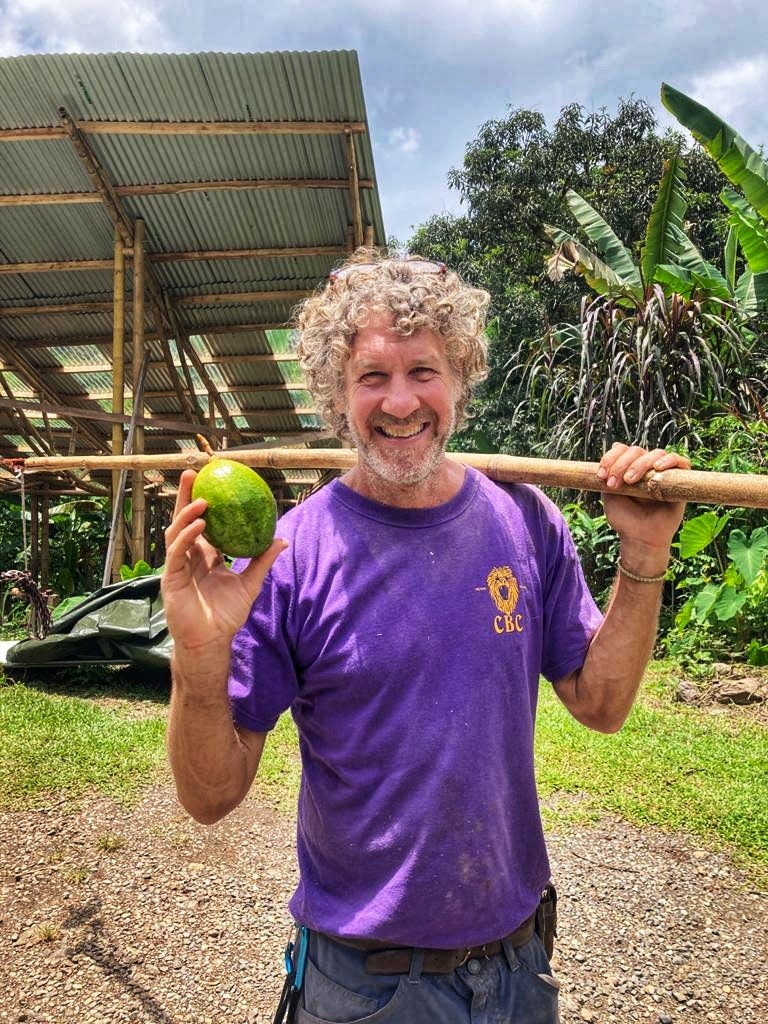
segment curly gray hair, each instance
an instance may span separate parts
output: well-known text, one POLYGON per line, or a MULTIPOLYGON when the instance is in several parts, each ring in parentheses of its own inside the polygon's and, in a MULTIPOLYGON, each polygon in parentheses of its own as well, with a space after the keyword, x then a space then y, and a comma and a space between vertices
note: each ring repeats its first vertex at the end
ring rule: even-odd
POLYGON ((371 249, 360 249, 340 268, 341 276, 333 278, 300 306, 294 321, 299 333, 297 353, 305 379, 321 414, 341 439, 349 439, 347 419, 335 406, 344 389, 344 370, 355 335, 377 312, 391 314, 394 331, 406 337, 422 329, 431 331, 443 337, 448 361, 459 385, 455 411, 457 428, 465 422, 467 406, 474 388, 487 374, 487 342, 485 336, 485 317, 490 298, 487 292, 469 285, 454 271, 438 272, 419 258, 382 255, 371 249))

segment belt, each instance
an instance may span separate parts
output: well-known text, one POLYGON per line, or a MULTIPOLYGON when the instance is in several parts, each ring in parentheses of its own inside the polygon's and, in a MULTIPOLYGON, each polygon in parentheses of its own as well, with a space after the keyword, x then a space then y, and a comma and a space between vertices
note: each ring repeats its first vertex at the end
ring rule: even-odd
MULTIPOLYGON (((479 946, 450 949, 425 949, 421 972, 444 974, 450 973, 473 958, 485 958, 501 953, 505 942, 515 948, 523 945, 531 939, 534 933, 536 913, 534 913, 515 930, 503 938, 479 946)), ((340 944, 367 952, 365 967, 367 973, 376 975, 403 974, 409 972, 414 949, 410 947, 396 947, 382 948, 383 943, 369 940, 360 940, 328 936, 331 940, 340 944)))

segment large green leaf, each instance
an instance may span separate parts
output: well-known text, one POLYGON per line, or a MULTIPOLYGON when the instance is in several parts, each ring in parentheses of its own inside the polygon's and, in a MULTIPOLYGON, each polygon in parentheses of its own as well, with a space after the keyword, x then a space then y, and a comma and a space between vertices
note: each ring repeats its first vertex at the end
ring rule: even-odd
POLYGON ((724 189, 720 197, 730 211, 729 224, 736 235, 749 267, 756 274, 768 272, 768 225, 741 196, 729 189, 724 189))
POLYGON ((570 188, 566 193, 566 200, 572 213, 607 265, 631 288, 642 288, 641 274, 633 260, 631 254, 602 216, 585 200, 570 188))
POLYGON ((721 516, 710 510, 685 522, 680 530, 679 539, 679 549, 681 558, 689 558, 706 548, 720 533, 730 518, 728 512, 721 516))
POLYGON ((721 621, 727 621, 734 617, 739 612, 746 601, 748 596, 746 592, 737 590, 731 586, 724 586, 721 591, 712 609, 717 618, 721 621))
POLYGON ((760 310, 768 309, 768 273, 754 275, 748 267, 739 278, 734 292, 734 296, 740 309, 749 315, 753 315, 760 310))
POLYGON ((722 588, 721 584, 708 583, 704 586, 694 599, 693 606, 693 613, 698 621, 704 622, 711 613, 720 595, 722 588))
POLYGON ((666 294, 674 292, 686 298, 690 298, 695 295, 706 297, 713 297, 727 301, 733 300, 733 295, 725 279, 713 265, 705 263, 702 273, 692 272, 678 265, 661 264, 655 268, 654 281, 661 284, 666 294))
POLYGON ((714 159, 727 178, 741 189, 749 202, 762 217, 768 218, 768 165, 733 128, 706 107, 663 82, 661 89, 661 100, 664 105, 694 136, 714 159))
POLYGON ((680 247, 680 235, 684 235, 683 225, 687 204, 685 197, 685 176, 681 157, 674 157, 665 161, 657 195, 653 205, 646 229, 645 242, 641 251, 641 271, 643 282, 647 285, 654 280, 656 268, 661 264, 676 263, 680 247))
POLYGON ((762 569, 768 550, 768 530, 764 527, 759 527, 753 530, 749 539, 742 530, 738 529, 732 531, 728 539, 728 554, 741 574, 747 586, 751 586, 762 569))

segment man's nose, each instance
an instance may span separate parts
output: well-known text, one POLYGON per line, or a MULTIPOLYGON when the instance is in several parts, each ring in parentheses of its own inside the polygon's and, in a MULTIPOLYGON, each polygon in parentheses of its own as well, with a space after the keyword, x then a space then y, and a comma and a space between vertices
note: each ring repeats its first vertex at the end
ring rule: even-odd
POLYGON ((381 407, 386 414, 400 419, 406 418, 418 409, 420 405, 420 401, 411 383, 407 377, 393 376, 390 380, 381 407))

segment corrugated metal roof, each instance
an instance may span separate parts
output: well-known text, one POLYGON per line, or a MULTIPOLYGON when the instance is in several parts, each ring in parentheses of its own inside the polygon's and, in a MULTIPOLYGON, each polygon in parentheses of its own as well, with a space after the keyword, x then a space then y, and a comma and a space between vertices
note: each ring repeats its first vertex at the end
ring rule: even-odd
MULTIPOLYGON (((308 443, 321 425, 311 409, 307 392, 284 384, 301 384, 297 363, 252 358, 291 351, 289 334, 253 329, 253 324, 277 325, 287 322, 301 292, 311 291, 348 250, 354 215, 345 125, 361 125, 353 135, 362 222, 376 245, 385 242, 357 54, 351 51, 230 54, 58 54, 0 58, 0 265, 112 261, 115 233, 110 213, 65 127, 59 108, 76 124, 91 155, 116 193, 128 221, 145 221, 147 266, 173 311, 182 333, 190 335, 207 371, 208 384, 189 360, 189 375, 200 409, 209 416, 208 386, 213 385, 246 440, 305 433, 308 443), (2 197, 65 196, 68 202, 13 205, 2 197), (278 134, 240 130, 252 122, 280 122, 278 134), (8 130, 51 129, 46 136, 8 138, 8 130), (310 250, 254 255, 247 250, 310 250), (333 125, 335 130, 309 131, 305 125, 333 125), (208 125, 207 133, 190 133, 189 125, 208 125), (301 132, 286 131, 286 123, 303 123, 301 132), (135 130, 135 122, 163 122, 135 130), (177 183, 187 183, 185 191, 167 191, 177 183), (170 129, 177 122, 187 126, 181 134, 170 129), (221 122, 236 122, 221 135, 221 122)), ((28 267, 0 274, 0 366, 5 380, 49 404, 73 409, 73 415, 49 413, 47 427, 40 411, 24 410, 27 420, 61 449, 77 421, 77 454, 108 450, 112 424, 96 419, 77 420, 75 409, 110 409, 113 275, 111 269, 60 267, 44 271, 28 267)), ((176 392, 183 377, 176 342, 170 342, 179 377, 174 381, 164 361, 151 303, 146 301, 145 328, 151 364, 145 386, 147 414, 183 423, 186 411, 176 392)), ((19 443, 19 422, 7 407, 0 408, 0 456, 32 449, 19 443)), ((188 431, 147 429, 147 450, 184 449, 191 443, 188 431)), ((130 408, 132 306, 130 260, 126 274, 126 405, 130 408)), ((215 424, 222 434, 228 424, 219 414, 215 424)))

